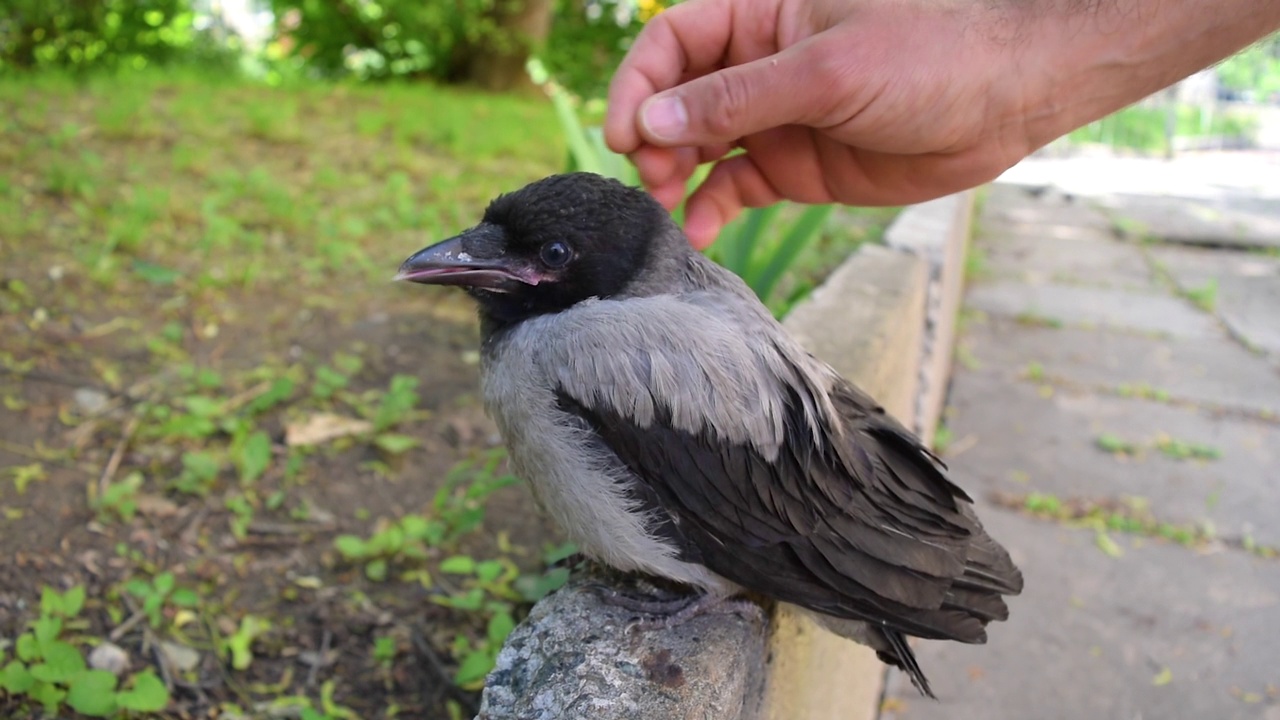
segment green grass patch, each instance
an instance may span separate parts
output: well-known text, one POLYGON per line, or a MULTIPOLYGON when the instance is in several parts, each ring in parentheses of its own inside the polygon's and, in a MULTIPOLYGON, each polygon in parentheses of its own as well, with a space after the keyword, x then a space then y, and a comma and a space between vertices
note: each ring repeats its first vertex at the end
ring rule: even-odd
MULTIPOLYGON (((1126 108, 1070 133, 1067 137, 1071 143, 1098 143, 1147 152, 1160 152, 1166 149, 1166 127, 1169 122, 1168 108, 1136 105, 1126 108)), ((1256 132, 1258 120, 1252 114, 1241 112, 1222 113, 1198 106, 1179 106, 1174 109, 1173 128, 1175 136, 1192 138, 1213 136, 1232 137, 1247 137, 1256 132)))
POLYGON ((1110 556, 1117 557, 1123 554, 1123 548, 1111 538, 1110 533, 1121 533, 1127 535, 1164 540, 1188 547, 1197 548, 1217 540, 1264 558, 1277 558, 1277 549, 1259 545, 1249 537, 1227 539, 1218 537, 1211 522, 1175 522, 1160 518, 1151 511, 1149 501, 1140 497, 1106 498, 1102 499, 1080 498, 1065 498, 1046 493, 1030 492, 1026 493, 998 493, 992 497, 998 505, 1043 519, 1055 521, 1071 527, 1090 529, 1095 532, 1095 543, 1099 550, 1110 556))

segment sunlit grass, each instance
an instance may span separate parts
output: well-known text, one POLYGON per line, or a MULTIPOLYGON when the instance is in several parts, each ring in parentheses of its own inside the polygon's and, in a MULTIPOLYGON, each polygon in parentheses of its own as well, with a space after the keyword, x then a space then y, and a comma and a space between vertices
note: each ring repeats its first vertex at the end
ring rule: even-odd
POLYGON ((0 80, 0 117, 5 117, 0 153, 6 169, 0 192, 0 226, 6 259, 21 255, 81 271, 110 286, 125 280, 136 260, 178 272, 178 286, 234 277, 265 283, 288 271, 292 282, 331 284, 335 279, 384 276, 406 248, 473 222, 489 198, 560 168, 564 150, 551 108, 536 99, 485 95, 416 84, 371 87, 311 84, 275 88, 190 74, 156 74, 76 81, 55 75, 0 80))

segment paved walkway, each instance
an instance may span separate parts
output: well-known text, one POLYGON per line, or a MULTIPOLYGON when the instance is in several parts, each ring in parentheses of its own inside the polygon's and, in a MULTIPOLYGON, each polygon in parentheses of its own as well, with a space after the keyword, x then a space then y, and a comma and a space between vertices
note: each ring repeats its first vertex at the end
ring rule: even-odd
MULTIPOLYGON (((1244 228, 1238 215, 1199 216, 1208 226, 1175 242, 1139 241, 1170 215, 1151 210, 1168 202, 1141 195, 1083 197, 1052 189, 996 185, 988 195, 980 221, 947 422, 951 438, 945 457, 961 484, 979 499, 983 519, 1025 570, 1026 592, 1011 602, 1012 620, 992 627, 988 646, 921 642, 918 653, 941 702, 921 700, 898 673, 891 680, 881 717, 905 720, 993 720, 1280 719, 1280 560, 1265 549, 1280 547, 1280 253, 1266 248, 1267 221, 1280 221, 1280 205, 1250 204, 1244 193, 1230 199, 1264 220, 1244 228), (1261 238, 1223 250, 1198 247, 1217 238, 1251 234, 1261 238)), ((1163 232, 1177 237, 1181 222, 1163 232)))

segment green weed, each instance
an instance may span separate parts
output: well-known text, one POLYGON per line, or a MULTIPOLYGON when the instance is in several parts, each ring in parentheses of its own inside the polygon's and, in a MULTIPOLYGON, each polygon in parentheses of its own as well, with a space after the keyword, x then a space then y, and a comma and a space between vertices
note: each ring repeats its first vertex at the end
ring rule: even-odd
POLYGON ((1059 329, 1065 326, 1063 321, 1057 318, 1045 316, 1032 311, 1024 311, 1015 316, 1015 321, 1022 325, 1032 327, 1039 327, 1059 329))
POLYGON ((1198 307, 1208 312, 1212 312, 1216 309, 1218 290, 1218 282, 1216 278, 1211 278, 1202 285, 1183 289, 1183 295, 1198 307))
POLYGON ((150 582, 137 578, 127 581, 123 587, 125 591, 142 602, 141 610, 153 628, 161 628, 164 619, 163 610, 169 604, 181 608, 192 608, 197 606, 199 599, 195 592, 189 589, 178 587, 174 574, 170 572, 162 572, 153 577, 150 582))
MULTIPOLYGON (((62 594, 46 586, 42 593, 39 617, 30 623, 28 631, 18 636, 14 644, 14 657, 0 669, 0 688, 13 698, 25 697, 42 708, 45 715, 56 717, 64 704, 73 711, 92 717, 111 717, 130 712, 153 713, 163 709, 169 704, 169 694, 163 682, 149 669, 131 675, 121 688, 116 675, 104 670, 89 669, 84 657, 76 646, 62 639, 64 629, 77 621, 86 599, 85 588, 76 585, 62 594)), ((0 662, 5 658, 0 651, 0 662)))

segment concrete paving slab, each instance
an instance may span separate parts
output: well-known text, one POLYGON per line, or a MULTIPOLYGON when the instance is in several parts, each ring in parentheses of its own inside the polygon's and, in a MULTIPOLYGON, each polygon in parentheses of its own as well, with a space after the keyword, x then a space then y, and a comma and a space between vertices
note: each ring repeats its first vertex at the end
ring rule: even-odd
MULTIPOLYGON (((1053 165, 1038 195, 1024 190, 991 193, 979 235, 997 279, 974 283, 965 304, 988 315, 967 328, 963 341, 976 363, 957 366, 952 385, 948 461, 957 480, 985 505, 997 492, 1018 495, 1033 491, 1101 501, 1141 495, 1156 518, 1181 523, 1211 521, 1221 537, 1248 535, 1261 544, 1280 545, 1280 481, 1280 424, 1257 417, 1280 406, 1280 378, 1276 361, 1250 353, 1222 326, 1250 278, 1269 278, 1266 264, 1241 266, 1226 258, 1260 257, 1235 251, 1174 257, 1181 283, 1219 277, 1218 319, 1141 272, 1139 246, 1107 240, 1106 228, 1091 200, 1112 193, 1201 190, 1205 201, 1228 201, 1233 210, 1267 213, 1267 203, 1280 200, 1280 174, 1266 172, 1273 160, 1219 157, 1189 168, 1183 163, 1053 165), (1219 459, 1191 461, 1169 458, 1151 445, 1162 436, 1220 449, 1219 459), (1124 384, 1157 387, 1195 405, 1124 398, 1101 390, 1124 384), (1118 457, 1096 445, 1103 432, 1144 447, 1132 456, 1118 457), (1065 327, 1050 327, 1021 314, 1059 320, 1065 327), (1050 381, 1026 374, 1032 361, 1050 381), (1253 412, 1217 412, 1208 404, 1253 412), (1066 198, 1079 190, 1086 203, 1066 198), (1250 176, 1228 171, 1252 168, 1250 176)), ((1027 578, 1025 594, 1011 602, 1011 620, 991 627, 991 644, 919 643, 919 657, 943 702, 922 701, 896 672, 882 717, 903 720, 1074 720, 1158 718, 1280 720, 1280 563, 1217 542, 1191 549, 1165 540, 1110 533, 1122 551, 1117 558, 1099 549, 1094 531, 1025 516, 1003 507, 981 507, 981 516, 994 535, 1007 545, 1027 578)), ((1269 296, 1250 315, 1256 326, 1280 308, 1269 296)))
POLYGON ((1246 248, 1280 248, 1280 202, 1264 202, 1256 198, 1234 201, 1229 197, 1208 200, 1174 196, 1114 195, 1097 200, 1119 221, 1142 225, 1146 234, 1167 242, 1246 248))
POLYGON ((1074 286, 1050 283, 1034 284, 1003 280, 979 283, 971 288, 966 303, 968 307, 989 313, 1013 317, 1030 315, 1055 320, 1067 325, 1092 325, 1149 333, 1158 333, 1176 337, 1209 340, 1224 338, 1225 334, 1213 317, 1197 310, 1184 300, 1161 293, 1148 293, 1117 289, 1074 286))
POLYGON ((1025 594, 1011 600, 1011 620, 991 626, 989 644, 979 646, 920 641, 916 653, 941 702, 920 698, 900 673, 892 673, 884 718, 895 720, 1131 720, 1165 718, 1208 720, 1277 720, 1280 702, 1266 693, 1280 683, 1276 668, 1280 665, 1280 570, 1275 562, 1233 550, 1203 557, 1175 545, 1117 539, 1126 552, 1117 559, 1097 551, 1090 531, 1069 529, 1010 513, 985 509, 982 516, 989 531, 1006 543, 1026 576, 1025 594))
POLYGON ((1231 152, 1182 153, 1174 162, 1152 158, 1119 158, 1111 156, 1085 156, 1069 158, 1028 158, 1004 173, 998 182, 1041 187, 1052 187, 1060 191, 1087 198, 1114 195, 1144 194, 1196 198, 1208 200, 1244 200, 1255 203, 1280 200, 1280 152, 1231 152))
POLYGON ((1164 266, 1183 290, 1203 288, 1211 282, 1216 284, 1214 310, 1230 328, 1255 346, 1275 355, 1280 355, 1280 257, 1251 253, 1227 252, 1193 248, 1157 247, 1151 249, 1154 258, 1164 266))
POLYGON ((1108 232, 1094 230, 1083 231, 1072 237, 1002 228, 990 233, 975 245, 983 255, 985 267, 991 277, 1014 279, 1030 284, 1043 284, 1054 282, 1069 285, 1092 285, 1150 292, 1157 289, 1151 270, 1140 249, 1131 245, 1117 242, 1108 232))
POLYGON ((1280 484, 1276 476, 1280 463, 1280 425, 1231 417, 1215 417, 1190 408, 1058 390, 1046 398, 1034 383, 1015 380, 994 368, 968 372, 952 389, 952 448, 944 458, 964 488, 977 487, 1020 495, 1033 491, 1062 497, 1098 500, 1130 496, 1145 498, 1157 519, 1185 524, 1210 520, 1220 537, 1239 538, 1246 536, 1271 547, 1280 547, 1280 523, 1275 522, 1280 505, 1280 484), (1222 454, 1214 460, 1173 460, 1154 446, 1161 436, 1213 448, 1222 454), (1097 447, 1098 438, 1105 433, 1141 447, 1134 457, 1118 456, 1097 447))
POLYGON ((1126 385, 1132 388, 1143 386, 1168 393, 1172 399, 1215 407, 1280 415, 1280 368, 1274 360, 1265 359, 1232 342, 1210 342, 1071 328, 1030 327, 1005 317, 992 316, 967 324, 964 340, 968 352, 985 368, 995 366, 1011 379, 1025 373, 1030 363, 1038 363, 1046 376, 1082 386, 1116 389, 1126 385))

